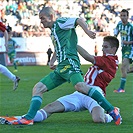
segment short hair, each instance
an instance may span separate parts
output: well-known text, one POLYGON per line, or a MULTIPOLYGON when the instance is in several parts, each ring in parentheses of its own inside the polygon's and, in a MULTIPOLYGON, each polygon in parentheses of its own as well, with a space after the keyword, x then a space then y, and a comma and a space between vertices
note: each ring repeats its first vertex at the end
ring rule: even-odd
POLYGON ((128 17, 129 15, 129 14, 128 10, 124 9, 122 9, 121 12, 126 12, 127 14, 128 17))
POLYGON ((105 36, 103 40, 104 41, 110 42, 109 43, 111 47, 116 47, 116 52, 118 50, 119 46, 119 40, 114 36, 105 36))
POLYGON ((46 7, 44 6, 40 12, 40 13, 44 13, 48 18, 51 14, 54 15, 56 14, 53 8, 51 7, 46 7))

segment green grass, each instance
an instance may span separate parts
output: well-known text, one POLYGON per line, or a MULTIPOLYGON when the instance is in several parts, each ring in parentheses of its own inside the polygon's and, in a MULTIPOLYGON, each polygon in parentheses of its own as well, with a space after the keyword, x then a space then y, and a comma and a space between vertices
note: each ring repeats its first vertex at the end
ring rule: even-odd
MULTIPOLYGON (((0 133, 4 132, 7 133, 62 133, 115 133, 132 133, 133 131, 133 78, 133 74, 129 74, 127 80, 126 89, 126 93, 119 94, 113 93, 113 90, 118 88, 119 87, 120 75, 120 70, 117 71, 116 77, 107 88, 107 95, 106 97, 114 106, 118 106, 121 110, 121 114, 123 119, 123 123, 119 126, 117 126, 112 122, 108 124, 97 124, 92 122, 92 120, 91 115, 87 112, 89 111, 79 112, 74 112, 55 114, 45 121, 41 123, 36 123, 32 126, 24 126, 4 125, 0 125, 0 133)), ((19 70, 16 74, 21 77, 21 81, 20 82, 19 87, 16 91, 12 91, 12 81, 11 81, 6 77, 1 74, 0 75, 0 116, 4 115, 4 116, 8 114, 9 116, 18 115, 22 115, 26 113, 29 107, 33 87, 42 77, 50 72, 50 70, 48 66, 19 66, 19 70)), ((51 91, 44 94, 43 96, 43 100, 42 107, 47 104, 55 100, 61 96, 72 93, 74 89, 71 84, 67 83, 51 91)), ((87 72, 88 67, 87 65, 83 65, 81 68, 85 74, 86 70, 87 72)), ((13 67, 9 67, 8 66, 9 70, 13 71, 13 67)))

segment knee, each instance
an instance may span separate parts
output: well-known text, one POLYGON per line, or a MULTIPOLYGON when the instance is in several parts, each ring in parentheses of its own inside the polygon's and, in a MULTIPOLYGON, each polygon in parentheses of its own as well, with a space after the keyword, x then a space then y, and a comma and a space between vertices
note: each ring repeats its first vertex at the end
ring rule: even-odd
POLYGON ((121 67, 121 71, 124 71, 125 70, 125 66, 124 63, 121 67))
POLYGON ((41 96, 42 98, 42 94, 47 91, 47 88, 43 83, 39 82, 34 86, 33 90, 32 94, 33 92, 33 96, 41 96))
POLYGON ((88 94, 89 88, 85 83, 86 82, 80 82, 75 85, 75 89, 79 92, 83 93, 84 94, 88 94))
POLYGON ((75 88, 77 91, 81 91, 82 83, 77 83, 75 86, 75 88))

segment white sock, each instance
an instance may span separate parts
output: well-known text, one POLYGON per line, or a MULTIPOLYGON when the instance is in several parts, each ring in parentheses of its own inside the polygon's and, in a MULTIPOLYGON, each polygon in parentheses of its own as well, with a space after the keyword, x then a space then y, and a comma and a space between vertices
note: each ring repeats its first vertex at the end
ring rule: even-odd
POLYGON ((35 121, 33 122, 40 122, 46 119, 47 119, 47 112, 46 114, 45 110, 41 109, 42 110, 38 110, 33 120, 35 121))
POLYGON ((1 73, 8 77, 10 80, 15 81, 16 80, 16 76, 12 73, 4 66, 0 64, 0 73, 1 73))
POLYGON ((108 123, 112 121, 113 119, 109 114, 105 114, 105 123, 108 123))

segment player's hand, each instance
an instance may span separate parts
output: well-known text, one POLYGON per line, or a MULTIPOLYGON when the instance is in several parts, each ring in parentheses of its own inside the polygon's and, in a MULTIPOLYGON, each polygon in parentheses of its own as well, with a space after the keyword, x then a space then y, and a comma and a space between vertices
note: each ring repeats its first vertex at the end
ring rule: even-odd
POLYGON ((96 33, 91 31, 88 31, 88 36, 93 39, 97 38, 96 37, 96 33))

